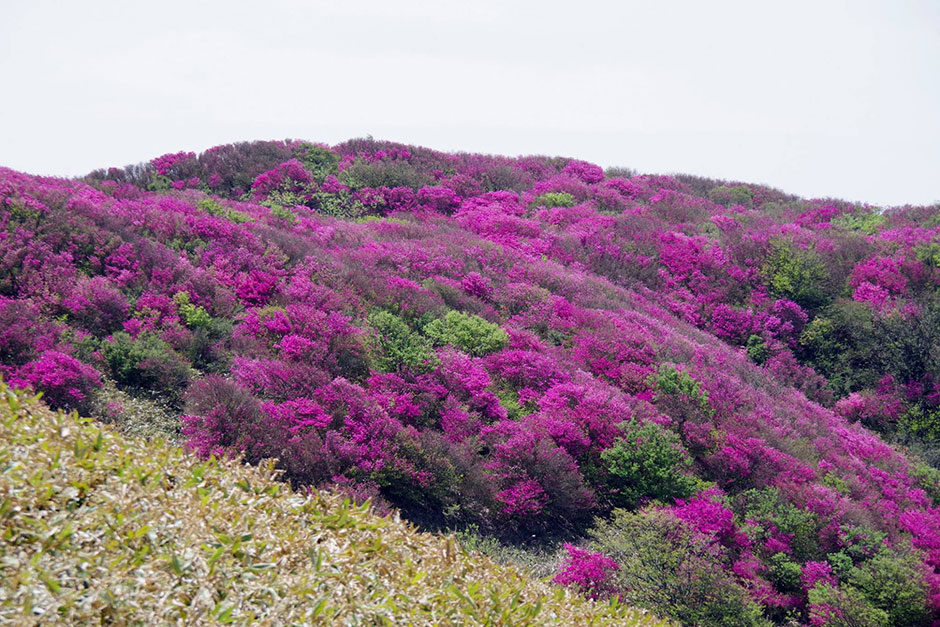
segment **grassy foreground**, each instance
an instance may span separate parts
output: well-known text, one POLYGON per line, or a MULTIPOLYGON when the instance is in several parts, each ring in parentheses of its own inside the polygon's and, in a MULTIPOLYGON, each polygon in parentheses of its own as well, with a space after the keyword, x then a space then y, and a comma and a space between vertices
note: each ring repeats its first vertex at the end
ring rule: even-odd
POLYGON ((77 416, 51 412, 35 399, 0 386, 0 623, 139 624, 308 624, 665 625, 644 612, 613 603, 595 603, 461 549, 454 539, 420 532, 396 518, 379 516, 334 494, 298 494, 279 481, 271 464, 250 468, 231 460, 200 460, 165 442, 127 438, 77 416))

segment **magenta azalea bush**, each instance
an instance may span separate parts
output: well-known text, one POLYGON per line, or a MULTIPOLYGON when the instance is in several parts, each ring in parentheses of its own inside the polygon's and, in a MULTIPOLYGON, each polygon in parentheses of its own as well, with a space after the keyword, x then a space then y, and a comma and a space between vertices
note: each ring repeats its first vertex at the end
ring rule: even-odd
POLYGON ((638 175, 562 158, 449 154, 367 138, 331 146, 295 141, 242 143, 159 157, 148 163, 67 180, 0 171, 0 372, 15 385, 41 391, 51 405, 87 411, 97 388, 107 379, 132 395, 160 395, 180 416, 180 431, 195 454, 277 459, 286 479, 298 486, 330 487, 437 527, 473 526, 503 539, 592 537, 592 548, 569 547, 569 560, 556 580, 592 594, 636 600, 666 614, 705 624, 803 623, 928 625, 940 615, 940 206, 879 208, 833 200, 805 200, 766 187, 683 176, 638 175), (725 599, 682 581, 705 576, 725 599), (677 605, 655 593, 673 589, 677 605))

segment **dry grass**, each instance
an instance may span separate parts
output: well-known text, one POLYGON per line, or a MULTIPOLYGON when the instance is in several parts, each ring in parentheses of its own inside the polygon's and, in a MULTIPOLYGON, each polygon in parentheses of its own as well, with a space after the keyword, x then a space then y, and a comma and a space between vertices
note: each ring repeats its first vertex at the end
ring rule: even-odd
POLYGON ((0 385, 0 623, 25 624, 320 624, 649 625, 666 624, 640 611, 613 603, 594 603, 543 581, 527 579, 514 569, 498 566, 481 554, 463 551, 453 538, 420 533, 397 518, 382 518, 333 494, 297 494, 278 481, 272 465, 254 469, 230 460, 200 460, 163 441, 128 438, 90 421, 49 411, 35 399, 23 397, 0 385))

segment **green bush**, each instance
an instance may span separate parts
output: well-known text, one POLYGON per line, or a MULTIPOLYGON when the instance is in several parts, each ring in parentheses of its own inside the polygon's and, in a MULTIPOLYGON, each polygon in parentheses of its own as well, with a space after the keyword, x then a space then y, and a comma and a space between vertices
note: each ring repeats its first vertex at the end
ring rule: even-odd
POLYGON ((793 593, 800 591, 802 570, 801 565, 793 561, 784 553, 778 553, 770 557, 770 578, 774 583, 776 588, 782 592, 793 593))
POLYGON ((650 382, 655 389, 654 401, 661 410, 680 424, 689 421, 696 423, 706 422, 714 416, 714 410, 710 404, 708 394, 702 387, 701 383, 684 371, 680 371, 676 366, 669 364, 661 364, 659 371, 651 377, 650 382))
POLYGON ((236 224, 240 224, 254 221, 251 217, 244 213, 237 210, 231 209, 223 205, 214 199, 209 198, 198 201, 198 204, 202 210, 210 215, 223 218, 236 224))
POLYGON ((853 627, 857 626, 874 627, 886 627, 891 625, 887 613, 872 606, 862 592, 850 586, 841 586, 837 588, 823 583, 817 583, 815 587, 808 592, 809 604, 825 607, 827 618, 825 624, 835 627, 853 627))
POLYGON ((211 322, 211 316, 202 306, 198 306, 191 303, 188 292, 181 291, 174 294, 174 301, 177 306, 179 314, 187 326, 191 328, 208 328, 211 322))
POLYGON ((536 197, 532 203, 536 206, 542 206, 547 208, 562 207, 571 207, 576 204, 576 200, 571 194, 563 192, 549 192, 536 197))
POLYGON ((771 529, 775 528, 777 532, 790 535, 794 558, 801 560, 808 560, 821 557, 818 553, 818 520, 814 514, 800 509, 785 500, 776 488, 749 489, 735 498, 735 510, 741 514, 745 520, 754 521, 750 528, 752 533, 758 537, 771 533, 771 529))
POLYGON ((607 471, 612 479, 615 504, 626 507, 635 507, 641 499, 648 497, 664 501, 675 498, 686 498, 695 494, 699 480, 684 473, 691 471, 692 461, 676 434, 653 422, 639 423, 633 419, 618 426, 624 433, 612 446, 601 453, 607 471))
POLYGON ((764 364, 770 356, 770 353, 761 337, 753 334, 748 337, 746 344, 746 352, 749 359, 760 365, 764 364))
POLYGON ((119 332, 112 335, 112 339, 102 343, 102 352, 108 365, 112 377, 120 384, 165 392, 176 398, 180 396, 190 377, 190 367, 186 360, 173 350, 171 346, 152 333, 143 332, 136 339, 124 332, 119 332))
POLYGON ((600 520, 590 534, 592 538, 591 549, 607 555, 620 565, 614 576, 622 600, 679 620, 683 625, 769 626, 770 622, 763 617, 760 606, 750 598, 747 592, 722 565, 724 557, 720 546, 695 533, 682 521, 663 511, 651 510, 634 513, 615 509, 609 520, 600 520))
POLYGON ((339 155, 326 148, 307 142, 302 142, 292 150, 295 156, 313 176, 316 181, 321 182, 329 175, 336 175, 338 172, 339 155))
POLYGON ((771 241, 771 249, 762 270, 765 281, 771 292, 777 298, 793 300, 806 309, 816 309, 832 300, 827 285, 829 274, 818 254, 814 250, 800 248, 788 242, 778 239, 771 241))
POLYGON ((888 619, 887 625, 902 626, 929 625, 929 612, 926 606, 927 591, 922 572, 918 566, 918 560, 911 554, 891 554, 883 552, 858 567, 852 569, 848 578, 848 584, 863 593, 873 607, 886 612, 888 619))
POLYGON ((495 324, 488 322, 478 316, 463 313, 451 310, 443 318, 434 320, 424 327, 424 332, 436 346, 444 345, 456 347, 473 356, 481 356, 497 351, 508 345, 509 337, 505 330, 495 324))
POLYGON ((367 216, 368 208, 359 200, 353 198, 350 192, 344 190, 337 193, 316 192, 313 196, 316 211, 321 214, 339 218, 350 219, 359 219, 372 216, 367 216))
MULTIPOLYGON (((800 339, 804 359, 828 379, 831 389, 841 396, 864 389, 876 387, 880 379, 886 374, 890 374, 900 381, 920 380, 926 374, 936 377, 940 374, 940 361, 932 357, 940 347, 940 303, 928 299, 921 302, 921 312, 915 316, 894 315, 879 315, 865 304, 851 300, 839 300, 822 310, 802 332, 800 339)), ((909 421, 916 431, 924 424, 921 416, 912 415, 909 421)))
POLYGON ((410 328, 399 316, 383 310, 378 310, 368 315, 367 322, 376 332, 372 346, 376 367, 383 372, 396 372, 408 369, 413 371, 424 372, 432 370, 437 366, 438 361, 428 340, 410 328))
POLYGON ((846 230, 859 232, 868 235, 874 235, 886 222, 885 215, 875 212, 865 211, 857 213, 844 214, 831 220, 832 226, 846 230))
POLYGON ((270 207, 270 213, 272 217, 284 223, 288 226, 294 226, 297 222, 297 216, 289 209, 284 205, 296 206, 304 203, 299 195, 289 192, 274 192, 269 197, 267 201, 262 203, 270 207))
POLYGON ((922 245, 915 248, 916 254, 919 261, 932 268, 940 268, 940 243, 936 242, 930 242, 932 243, 922 245))
POLYGON ((722 185, 711 189, 708 193, 709 200, 725 206, 734 205, 742 205, 749 208, 753 205, 753 192, 746 186, 741 185, 732 187, 722 185))
POLYGON ((339 180, 352 189, 390 187, 408 187, 415 190, 425 186, 435 184, 432 176, 421 171, 406 161, 383 161, 367 162, 358 160, 339 173, 339 180))

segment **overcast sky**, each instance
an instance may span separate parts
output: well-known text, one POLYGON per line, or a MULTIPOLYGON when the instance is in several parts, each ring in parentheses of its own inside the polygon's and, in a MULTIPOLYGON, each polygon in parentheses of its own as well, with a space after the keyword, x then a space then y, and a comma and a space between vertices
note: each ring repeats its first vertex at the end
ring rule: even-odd
POLYGON ((366 135, 450 151, 562 155, 649 172, 681 172, 767 184, 808 197, 837 197, 886 205, 940 202, 940 0, 637 1, 501 2, 489 0, 174 2, 0 0, 0 165, 39 174, 78 175, 99 167, 136 163, 162 154, 243 140, 297 138, 331 143, 366 135))

